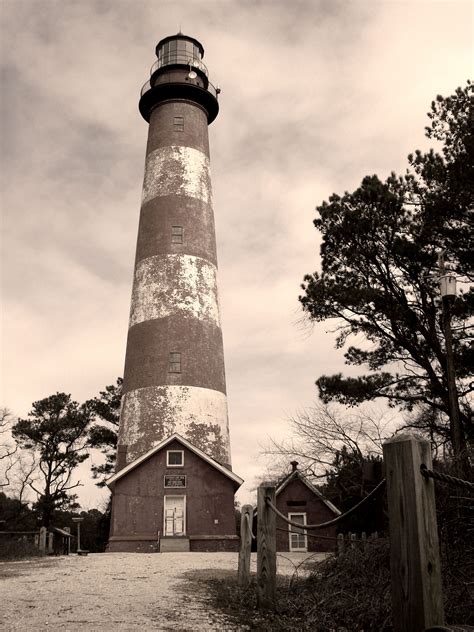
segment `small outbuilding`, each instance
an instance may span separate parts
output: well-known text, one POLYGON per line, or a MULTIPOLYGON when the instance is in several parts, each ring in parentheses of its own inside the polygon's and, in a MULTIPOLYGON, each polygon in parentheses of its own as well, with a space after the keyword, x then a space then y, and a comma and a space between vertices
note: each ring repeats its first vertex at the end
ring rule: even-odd
POLYGON ((73 537, 68 526, 63 529, 56 527, 51 527, 51 533, 53 534, 52 543, 52 551, 49 552, 55 555, 69 555, 71 550, 71 541, 73 537))
POLYGON ((312 531, 304 531, 304 524, 320 524, 331 520, 342 514, 298 469, 297 461, 291 461, 292 469, 291 473, 278 483, 276 489, 276 505, 279 511, 292 521, 301 524, 301 528, 288 525, 283 519, 277 516, 277 551, 284 552, 318 552, 333 551, 336 547, 336 525, 312 531))
POLYGON ((111 530, 107 550, 113 552, 238 551, 239 539, 236 533, 234 506, 234 494, 243 482, 241 478, 178 434, 174 434, 115 473, 106 483, 114 491, 114 502, 111 519, 111 530))

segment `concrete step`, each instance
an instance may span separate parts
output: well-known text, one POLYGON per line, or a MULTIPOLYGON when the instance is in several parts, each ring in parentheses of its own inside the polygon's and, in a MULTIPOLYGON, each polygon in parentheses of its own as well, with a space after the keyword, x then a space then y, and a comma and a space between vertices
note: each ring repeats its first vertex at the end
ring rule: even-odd
POLYGON ((189 552, 190 550, 189 538, 181 536, 172 537, 166 536, 160 538, 160 552, 189 552))

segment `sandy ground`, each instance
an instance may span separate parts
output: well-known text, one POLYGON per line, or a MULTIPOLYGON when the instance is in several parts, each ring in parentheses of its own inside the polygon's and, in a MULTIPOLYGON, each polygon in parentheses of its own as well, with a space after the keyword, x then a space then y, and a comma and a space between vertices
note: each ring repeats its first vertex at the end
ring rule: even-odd
MULTIPOLYGON (((66 557, 36 559, 31 561, 0 563, 0 630, 60 630, 65 631, 88 630, 157 630, 181 632, 243 630, 210 607, 206 593, 195 580, 189 580, 199 571, 208 577, 218 577, 224 571, 237 570, 237 553, 196 553, 132 554, 106 553, 80 557, 73 555, 66 557)), ((292 553, 277 557, 278 573, 289 575, 306 558, 306 554, 292 553)), ((256 571, 256 558, 252 555, 252 570, 256 571)))

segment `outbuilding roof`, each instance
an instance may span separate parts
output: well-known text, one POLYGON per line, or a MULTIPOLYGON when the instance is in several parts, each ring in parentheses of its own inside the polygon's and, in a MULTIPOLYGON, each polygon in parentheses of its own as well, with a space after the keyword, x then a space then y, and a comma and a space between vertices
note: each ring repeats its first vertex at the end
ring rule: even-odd
POLYGON ((63 537, 67 537, 69 538, 74 537, 70 532, 66 531, 63 529, 56 527, 52 527, 51 531, 52 530, 55 533, 62 535, 63 537))
POLYGON ((320 499, 336 516, 341 515, 341 511, 318 490, 315 486, 310 483, 307 479, 298 469, 294 469, 291 473, 278 483, 275 491, 275 495, 278 496, 284 488, 294 480, 299 480, 311 490, 314 494, 320 498, 320 499))
POLYGON ((217 470, 232 480, 236 484, 237 488, 241 486, 244 480, 233 472, 219 463, 179 434, 175 433, 164 440, 111 476, 106 482, 109 487, 121 478, 126 475, 169 444, 174 441, 177 441, 201 458, 217 470))

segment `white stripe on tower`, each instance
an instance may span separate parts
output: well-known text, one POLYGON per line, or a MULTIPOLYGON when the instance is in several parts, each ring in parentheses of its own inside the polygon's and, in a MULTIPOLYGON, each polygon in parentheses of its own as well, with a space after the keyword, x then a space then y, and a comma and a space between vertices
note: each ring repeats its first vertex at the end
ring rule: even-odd
POLYGON ((217 271, 215 265, 199 257, 176 254, 154 255, 142 260, 136 266, 132 297, 130 320, 130 327, 138 323, 153 319, 165 317, 179 312, 183 312, 201 320, 210 321, 220 328, 220 322, 216 275, 217 271))
POLYGON ((209 158, 201 151, 187 146, 163 146, 149 153, 146 160, 145 173, 143 188, 142 204, 156 197, 162 197, 168 195, 182 195, 199 199, 206 203, 212 204, 212 195, 209 158))
POLYGON ((230 464, 230 451, 227 416, 227 400, 225 394, 211 389, 177 385, 165 385, 142 388, 126 393, 122 401, 122 414, 127 418, 128 422, 121 436, 121 442, 129 445, 128 461, 133 460, 168 436, 174 433, 181 434, 199 446, 199 441, 195 442, 193 435, 201 435, 204 427, 206 431, 209 453, 222 462, 230 464), (142 419, 152 419, 152 434, 157 438, 150 444, 150 427, 145 428, 138 422, 142 419))

